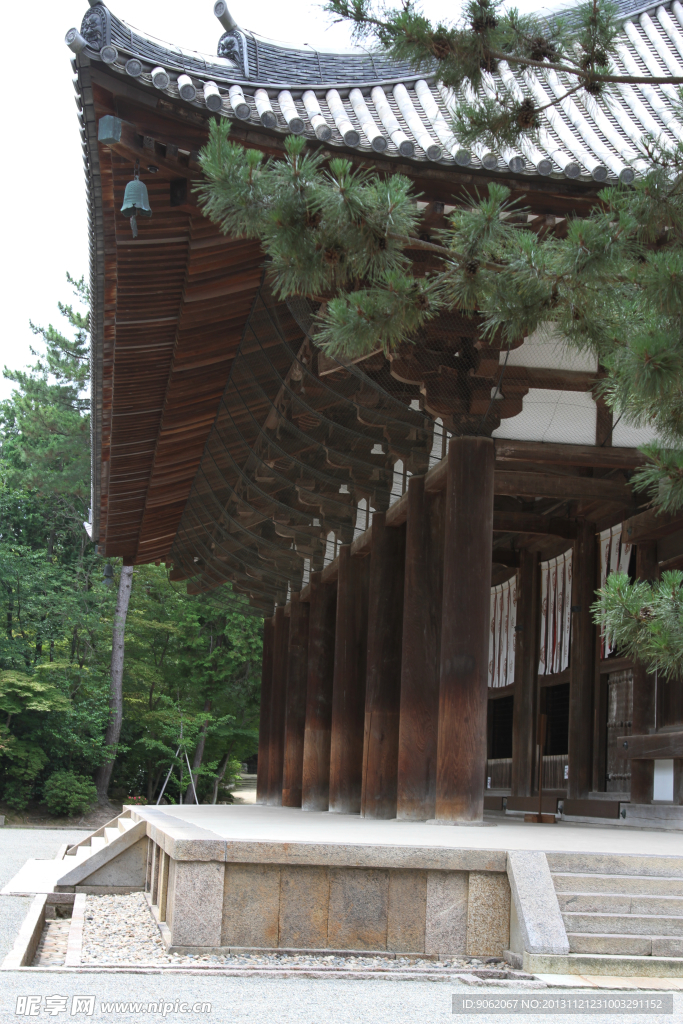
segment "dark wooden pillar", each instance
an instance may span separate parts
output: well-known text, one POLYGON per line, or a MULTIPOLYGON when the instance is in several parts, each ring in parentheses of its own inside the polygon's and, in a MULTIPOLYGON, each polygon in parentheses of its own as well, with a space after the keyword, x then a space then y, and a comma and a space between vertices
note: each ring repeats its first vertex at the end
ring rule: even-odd
POLYGON ((311 573, 310 586, 310 601, 307 696, 303 764, 302 807, 307 810, 329 810, 330 755, 337 591, 335 582, 323 583, 321 572, 311 573))
POLYGON ((270 721, 273 665, 274 617, 264 619, 261 692, 259 726, 259 739, 257 769, 257 787, 256 802, 263 804, 268 802, 269 773, 270 721))
MULTIPOLYGON (((633 670, 633 696, 632 733, 636 735, 649 733, 656 726, 656 687, 655 676, 648 673, 644 665, 636 661, 633 670)), ((635 760, 631 762, 631 780, 630 801, 635 804, 651 804, 653 797, 654 773, 654 760, 635 760)), ((639 542, 636 549, 636 575, 638 579, 652 581, 658 579, 659 573, 656 541, 639 542)))
POLYGON ((331 740, 329 810, 340 813, 360 813, 361 800, 365 696, 367 654, 367 623, 369 558, 357 557, 351 558, 351 545, 342 545, 339 550, 331 740))
POLYGON ((445 493, 430 494, 425 491, 424 476, 409 479, 406 531, 405 580, 403 612, 397 800, 397 818, 407 820, 425 820, 435 817, 442 600, 445 493))
POLYGON ((361 815, 368 818, 391 819, 396 818, 401 666, 401 633, 402 629, 405 564, 405 526, 386 527, 385 513, 375 512, 371 530, 372 539, 368 599, 368 631, 361 815))
POLYGON ((302 802, 302 783, 304 738, 308 675, 307 671, 308 651, 309 603, 300 603, 298 592, 291 594, 285 724, 285 737, 282 798, 283 806, 300 807, 302 802))
POLYGON ((673 763, 673 805, 683 805, 683 759, 676 758, 673 763))
POLYGON ((268 804, 279 806, 282 802, 282 792, 287 674, 289 619, 284 616, 284 607, 276 608, 274 619, 273 665, 270 724, 268 804))
POLYGON ((535 790, 536 713, 538 684, 540 587, 539 554, 522 549, 520 553, 520 562, 517 591, 517 608, 515 642, 515 686, 513 708, 513 728, 511 792, 513 796, 531 796, 535 790))
POLYGON ((597 573, 597 542, 595 524, 581 519, 577 524, 577 537, 574 545, 572 565, 572 604, 568 755, 568 777, 567 796, 575 799, 588 797, 592 781, 593 700, 595 667, 595 629, 592 619, 591 607, 598 584, 597 573))
POLYGON ((445 531, 437 765, 436 820, 466 823, 482 821, 487 749, 486 732, 494 480, 494 442, 488 437, 459 437, 451 439, 448 456, 445 531))

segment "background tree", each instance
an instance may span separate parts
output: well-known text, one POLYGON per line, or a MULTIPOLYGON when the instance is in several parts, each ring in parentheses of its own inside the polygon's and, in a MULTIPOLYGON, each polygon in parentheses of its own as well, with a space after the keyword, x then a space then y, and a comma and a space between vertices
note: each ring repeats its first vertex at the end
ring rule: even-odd
MULTIPOLYGON (((190 597, 169 583, 164 567, 141 566, 127 573, 114 558, 109 576, 86 531, 90 486, 87 313, 63 304, 60 309, 73 336, 54 327, 34 329, 46 348, 25 371, 5 371, 16 386, 11 397, 0 405, 0 800, 15 814, 44 801, 53 814, 82 814, 94 798, 93 775, 101 782, 104 767, 117 798, 138 794, 152 798, 175 753, 181 720, 191 759, 196 760, 200 799, 212 799, 216 773, 226 749, 242 759, 255 752, 258 691, 254 685, 245 699, 245 678, 252 680, 260 663, 261 620, 243 614, 244 603, 226 587, 202 598, 190 597), (120 577, 134 578, 135 584, 126 629, 128 667, 120 675, 120 700, 113 709, 123 713, 122 736, 114 736, 111 726, 120 720, 111 714, 112 642, 120 577), (197 738, 205 721, 204 746, 197 758, 197 738), (201 715, 210 694, 211 716, 201 715)), ((80 303, 87 303, 87 288, 69 277, 80 303)))

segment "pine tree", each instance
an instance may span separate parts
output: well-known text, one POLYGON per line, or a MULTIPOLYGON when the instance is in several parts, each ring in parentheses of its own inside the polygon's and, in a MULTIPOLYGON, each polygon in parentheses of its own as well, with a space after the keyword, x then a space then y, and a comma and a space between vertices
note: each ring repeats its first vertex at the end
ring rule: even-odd
MULTIPOLYGON (((683 190, 683 145, 646 137, 639 146, 639 177, 631 184, 604 188, 589 215, 569 221, 566 237, 540 236, 526 227, 526 212, 502 184, 489 184, 486 195, 464 196, 436 243, 421 238, 418 198, 405 177, 356 170, 343 158, 326 159, 298 136, 286 139, 284 159, 267 159, 230 141, 227 122, 215 121, 200 157, 206 180, 198 188, 207 215, 227 233, 261 240, 275 292, 281 299, 301 294, 320 304, 315 342, 331 355, 356 357, 409 342, 419 346, 421 327, 443 309, 482 314, 486 336, 510 344, 545 325, 578 348, 592 352, 607 372, 601 391, 614 414, 633 426, 652 426, 660 440, 643 448, 650 461, 631 481, 665 511, 683 508, 683 190)), ((368 0, 330 0, 327 11, 354 24, 357 36, 421 71, 428 69, 458 93, 454 131, 459 140, 484 142, 496 151, 538 135, 540 108, 496 85, 501 69, 543 68, 561 73, 569 94, 604 95, 625 79, 613 70, 618 25, 616 5, 594 0, 551 20, 523 17, 488 0, 471 0, 458 25, 432 24, 410 3, 376 12, 368 0)), ((612 591, 597 615, 609 616, 612 629, 619 615, 612 591)), ((645 75, 627 76, 630 83, 657 81, 645 75)), ((683 80, 668 76, 661 81, 680 85, 683 80)))

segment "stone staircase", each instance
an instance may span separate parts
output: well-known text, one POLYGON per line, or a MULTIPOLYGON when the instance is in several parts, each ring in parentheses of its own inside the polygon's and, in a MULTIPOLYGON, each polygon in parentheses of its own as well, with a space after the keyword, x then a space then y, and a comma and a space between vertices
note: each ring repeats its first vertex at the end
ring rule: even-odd
POLYGON ((143 862, 146 858, 146 823, 142 821, 135 822, 130 815, 130 810, 123 813, 67 850, 63 859, 63 871, 55 887, 57 891, 68 889, 73 886, 102 888, 138 886, 144 885, 143 862))
POLYGON ((32 859, 26 862, 17 874, 1 891, 5 895, 27 893, 75 892, 129 892, 143 889, 145 883, 147 852, 146 821, 134 821, 129 810, 125 810, 122 814, 68 849, 55 860, 32 859))
POLYGON ((633 856, 548 853, 547 858, 569 942, 570 954, 591 954, 600 956, 678 958, 683 957, 683 857, 633 856))

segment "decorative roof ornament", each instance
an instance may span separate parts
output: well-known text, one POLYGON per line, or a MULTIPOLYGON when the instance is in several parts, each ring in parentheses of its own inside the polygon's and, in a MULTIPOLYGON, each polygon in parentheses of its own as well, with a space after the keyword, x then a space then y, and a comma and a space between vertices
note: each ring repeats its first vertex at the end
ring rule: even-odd
POLYGON ((246 38, 230 13, 225 0, 216 0, 214 7, 214 13, 225 30, 218 43, 217 55, 231 61, 242 69, 245 79, 251 77, 249 71, 249 59, 246 38))
POLYGON ((130 219, 132 232, 134 238, 138 236, 137 223, 137 216, 152 217, 152 212, 149 202, 147 187, 139 178, 139 161, 135 162, 135 178, 126 184, 123 205, 120 212, 130 219))
POLYGON ((107 46, 111 45, 111 17, 107 8, 100 2, 95 3, 91 1, 90 9, 86 11, 81 24, 81 34, 87 41, 89 48, 99 53, 107 46))

